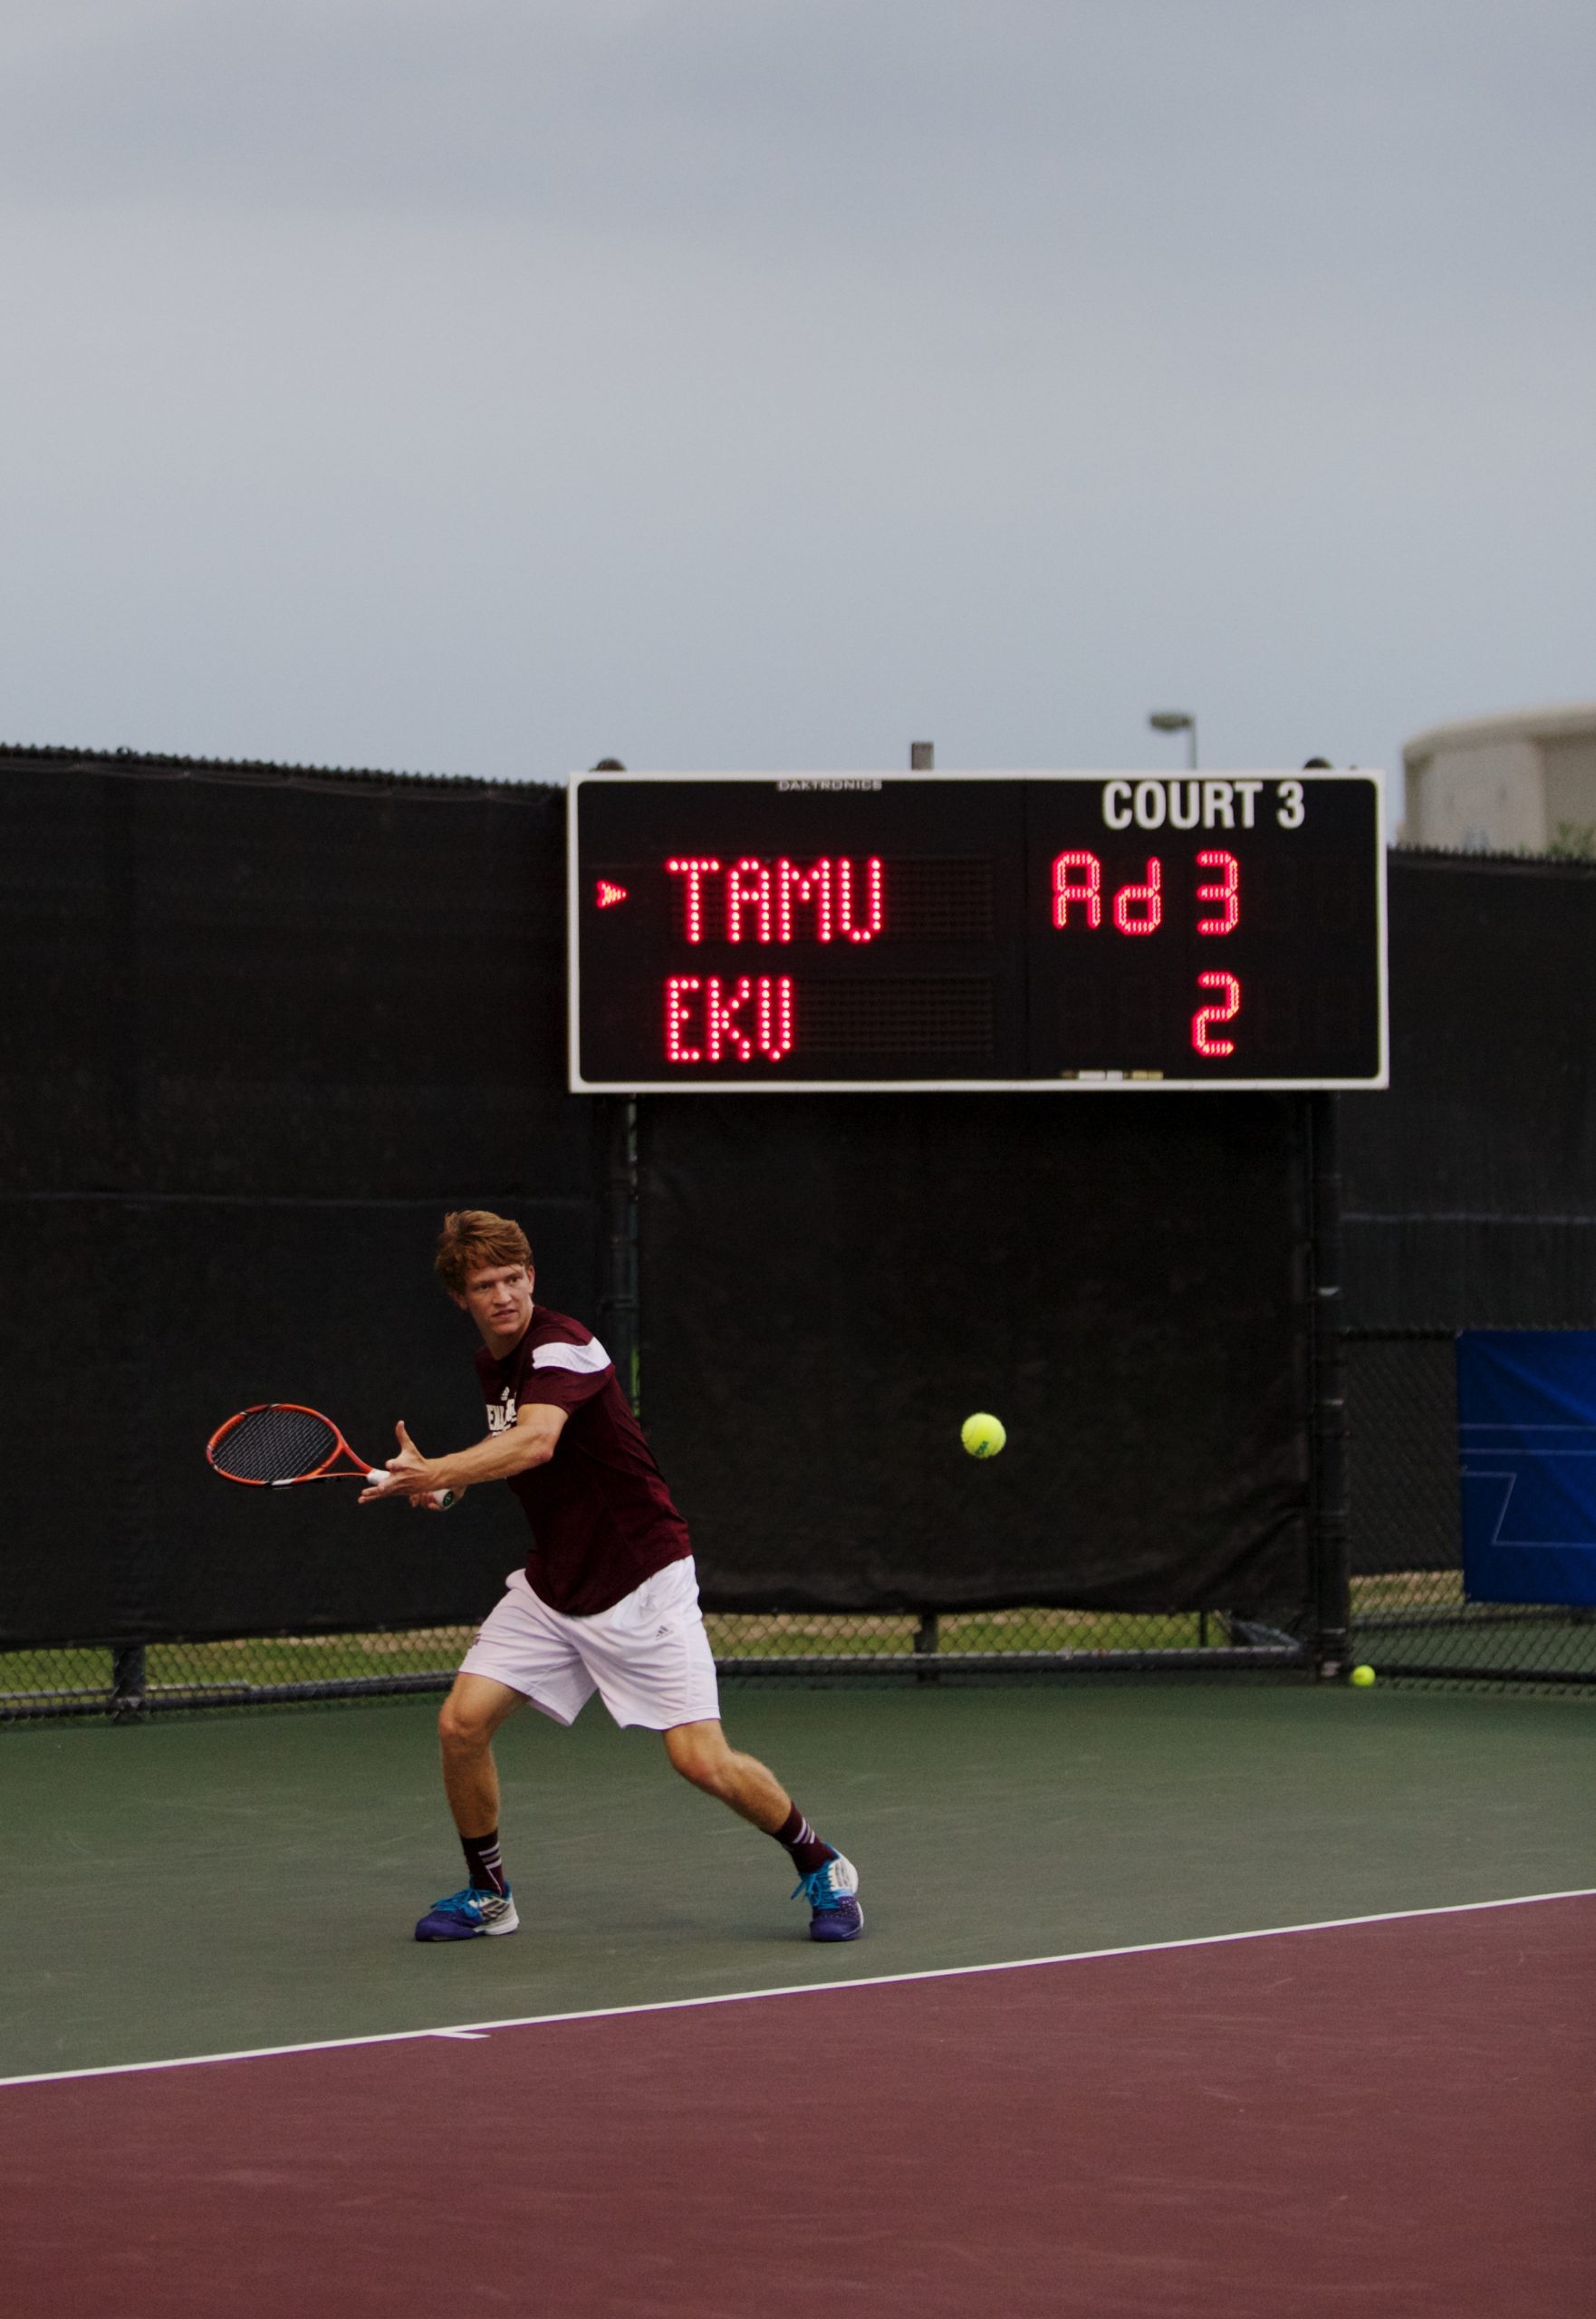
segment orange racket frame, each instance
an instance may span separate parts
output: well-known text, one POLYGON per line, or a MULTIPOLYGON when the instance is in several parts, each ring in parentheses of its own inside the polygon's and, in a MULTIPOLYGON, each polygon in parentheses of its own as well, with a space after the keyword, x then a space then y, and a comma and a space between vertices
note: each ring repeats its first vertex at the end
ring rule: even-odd
POLYGON ((389 1478, 385 1469, 375 1468, 358 1456, 346 1441, 340 1429, 322 1412, 300 1404, 274 1403, 253 1405, 232 1415, 214 1432, 207 1445, 207 1461, 224 1478, 244 1487, 279 1488, 329 1478, 357 1478, 373 1486, 382 1486, 389 1478), (333 1447, 323 1462, 305 1473, 276 1478, 247 1477, 230 1472, 218 1460, 216 1453, 231 1434, 247 1419, 275 1410, 312 1419, 327 1428, 333 1437, 333 1447), (350 1462, 340 1465, 341 1458, 350 1462))

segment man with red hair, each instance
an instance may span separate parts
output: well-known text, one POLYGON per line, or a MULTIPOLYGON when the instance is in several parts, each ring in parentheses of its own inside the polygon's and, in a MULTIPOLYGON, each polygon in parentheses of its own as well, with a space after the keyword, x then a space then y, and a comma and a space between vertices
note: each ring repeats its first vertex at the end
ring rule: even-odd
POLYGON ((500 1790, 491 1742, 499 1724, 526 1701, 567 1727, 597 1689, 616 1723, 659 1730, 673 1768, 780 1843, 792 1858, 811 1911, 811 1938, 850 1941, 863 1929, 856 1870, 818 1836, 773 1774, 755 1758, 731 1749, 721 1728, 715 1667, 699 1608, 690 1540, 605 1350, 582 1323, 534 1303, 532 1251, 518 1224, 487 1211, 466 1210, 447 1216, 434 1268, 454 1303, 476 1323, 488 1432, 475 1447, 436 1459, 421 1455, 400 1423, 386 1483, 361 1493, 361 1505, 401 1497, 424 1510, 452 1503, 477 1483, 507 1481, 534 1530, 530 1556, 477 1634, 439 1716, 445 1787, 467 1862, 467 1886, 436 1903, 415 1927, 418 1940, 453 1940, 514 1932, 519 1921, 499 1851, 500 1790))

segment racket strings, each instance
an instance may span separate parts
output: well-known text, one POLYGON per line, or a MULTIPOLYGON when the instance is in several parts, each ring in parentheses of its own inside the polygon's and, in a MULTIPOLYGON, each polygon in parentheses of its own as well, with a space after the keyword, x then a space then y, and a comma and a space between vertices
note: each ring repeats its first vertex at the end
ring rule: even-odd
POLYGON ((331 1423, 312 1412, 274 1405, 245 1413, 216 1446, 212 1461, 221 1473, 243 1481, 265 1482, 291 1480, 317 1470, 337 1448, 340 1438, 331 1423))

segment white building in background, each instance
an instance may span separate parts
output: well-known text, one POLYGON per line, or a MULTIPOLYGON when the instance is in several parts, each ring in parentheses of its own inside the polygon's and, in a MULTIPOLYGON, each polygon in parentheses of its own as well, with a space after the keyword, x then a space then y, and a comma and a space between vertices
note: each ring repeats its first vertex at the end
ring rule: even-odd
POLYGON ((1404 744, 1407 803, 1402 837, 1407 844, 1465 850, 1551 852, 1596 859, 1596 703, 1487 717, 1435 726, 1404 744))

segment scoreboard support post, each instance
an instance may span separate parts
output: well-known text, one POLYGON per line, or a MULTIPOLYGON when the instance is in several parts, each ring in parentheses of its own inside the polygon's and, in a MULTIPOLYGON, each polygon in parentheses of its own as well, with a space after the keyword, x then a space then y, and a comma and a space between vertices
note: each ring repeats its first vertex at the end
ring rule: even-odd
POLYGON ((1309 1355, 1312 1408, 1310 1433, 1310 1513, 1314 1595, 1314 1646, 1317 1675, 1333 1680, 1345 1671, 1350 1653, 1351 1595, 1347 1446, 1343 1340, 1341 1195, 1337 1097, 1320 1092, 1304 1099, 1308 1225, 1309 1355))
POLYGON ((639 1413, 639 1102, 634 1097, 601 1098, 601 1131, 605 1141, 604 1289, 601 1308, 601 1335, 635 1414, 639 1413))

